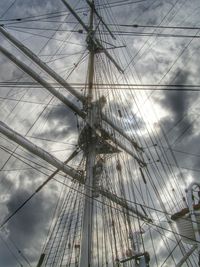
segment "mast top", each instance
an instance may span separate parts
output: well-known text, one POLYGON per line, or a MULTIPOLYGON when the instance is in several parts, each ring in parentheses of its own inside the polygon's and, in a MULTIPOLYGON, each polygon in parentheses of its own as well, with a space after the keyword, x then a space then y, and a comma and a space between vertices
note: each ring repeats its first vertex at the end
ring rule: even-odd
MULTIPOLYGON (((107 57, 114 65, 120 73, 124 73, 124 71, 116 61, 110 54, 107 50, 95 36, 92 36, 90 35, 91 43, 92 41, 95 48, 96 46, 96 51, 101 52, 103 52, 107 57)), ((91 28, 86 25, 82 20, 80 17, 69 4, 66 0, 61 0, 63 3, 82 26, 86 32, 90 34, 91 33, 91 28)), ((92 2, 89 2, 89 4, 94 13, 97 13, 97 11, 95 12, 95 10, 96 10, 94 5, 94 1, 92 0, 92 2)), ((109 29, 109 31, 111 35, 111 31, 109 29)), ((103 21, 104 26, 106 25, 103 21)), ((100 17, 99 15, 96 16, 100 17)), ((102 22, 102 19, 101 20, 102 22)))

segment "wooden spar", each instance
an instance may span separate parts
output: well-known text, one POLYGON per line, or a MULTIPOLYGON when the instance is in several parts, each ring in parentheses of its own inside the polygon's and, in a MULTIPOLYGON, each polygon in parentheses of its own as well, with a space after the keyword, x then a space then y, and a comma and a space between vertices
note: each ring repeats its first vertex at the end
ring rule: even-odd
MULTIPOLYGON (((58 91, 42 78, 34 71, 24 63, 17 58, 13 55, 6 49, 4 47, 0 46, 0 52, 1 52, 6 56, 31 77, 45 88, 66 105, 70 108, 77 114, 84 119, 86 118, 86 114, 82 111, 72 102, 68 100, 68 98, 58 91)), ((138 161, 138 163, 143 165, 145 167, 145 163, 136 155, 129 149, 125 146, 121 142, 117 140, 104 130, 102 130, 105 134, 106 133, 108 137, 122 149, 138 161)), ((91 126, 97 135, 98 134, 99 134, 95 127, 92 127, 92 126, 89 120, 86 119, 86 122, 91 126)), ((101 132, 101 128, 100 131, 101 132)))
POLYGON ((70 108, 76 113, 80 116, 83 117, 85 116, 85 113, 80 110, 77 106, 70 101, 61 93, 53 87, 47 82, 42 78, 33 70, 28 66, 13 55, 6 49, 4 47, 0 46, 0 52, 10 59, 12 61, 20 68, 26 73, 30 76, 37 82, 40 84, 56 97, 60 100, 66 105, 70 108))
POLYGON ((58 159, 43 149, 33 143, 12 129, 2 122, 0 122, 0 132, 16 143, 28 150, 30 152, 40 157, 40 158, 44 160, 58 169, 80 182, 83 182, 83 176, 78 172, 72 168, 66 165, 58 159))
POLYGON ((120 134, 132 144, 137 151, 139 151, 143 152, 143 151, 142 147, 139 146, 136 141, 135 141, 124 132, 121 128, 116 125, 108 118, 102 113, 102 119, 107 123, 116 131, 120 134))
MULTIPOLYGON (((67 90, 73 95, 78 98, 81 102, 85 102, 85 98, 71 86, 59 75, 46 64, 35 54, 27 47, 24 45, 12 35, 5 30, 1 25, 0 27, 0 33, 10 41, 18 48, 29 58, 48 74, 62 86, 67 90)), ((127 135, 121 128, 116 125, 108 118, 107 118, 105 114, 102 114, 102 119, 108 124, 116 131, 120 134, 127 140, 132 143, 135 149, 138 150, 143 151, 134 140, 127 135)))
MULTIPOLYGON (((67 165, 66 165, 61 161, 43 149, 33 143, 9 127, 4 123, 0 121, 0 133, 1 133, 6 136, 11 140, 28 150, 30 152, 39 157, 58 169, 71 177, 75 180, 82 184, 84 184, 85 179, 83 175, 67 165)), ((143 220, 148 222, 149 218, 135 209, 135 208, 125 203, 122 199, 103 188, 101 188, 99 192, 101 194, 107 198, 111 200, 117 204, 125 208, 131 212, 135 214, 143 220)))
POLYGON ((97 191, 102 195, 109 199, 115 203, 118 204, 129 211, 135 214, 139 217, 144 221, 148 222, 152 222, 152 220, 140 212, 132 206, 128 205, 126 201, 114 194, 107 190, 102 187, 103 188, 99 188, 97 191))
POLYGON ((181 267, 187 260, 197 248, 197 245, 193 245, 188 252, 185 253, 185 254, 181 259, 176 265, 175 267, 181 267))
POLYGON ((76 96, 79 100, 83 101, 83 98, 81 94, 70 85, 60 76, 52 69, 45 63, 35 54, 27 47, 24 45, 12 35, 5 30, 1 25, 0 27, 0 33, 4 36, 10 41, 17 47, 27 56, 32 60, 52 77, 60 84, 69 91, 72 95, 76 96))

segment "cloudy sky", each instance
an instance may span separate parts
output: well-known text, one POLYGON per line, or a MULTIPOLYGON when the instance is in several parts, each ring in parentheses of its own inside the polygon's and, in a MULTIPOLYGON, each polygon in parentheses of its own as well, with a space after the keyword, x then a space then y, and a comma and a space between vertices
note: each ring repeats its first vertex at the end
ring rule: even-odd
MULTIPOLYGON (((126 129, 128 134, 134 132, 142 146, 152 147, 158 141, 157 150, 148 150, 147 154, 155 158, 160 149, 165 152, 171 165, 176 167, 175 173, 182 189, 194 180, 198 181, 200 168, 199 139, 200 135, 199 124, 199 91, 193 91, 191 86, 172 91, 166 90, 174 88, 167 85, 200 85, 200 69, 199 46, 200 26, 200 4, 198 0, 166 0, 112 1, 96 1, 100 14, 114 31, 118 31, 116 41, 108 37, 109 43, 105 44, 110 49, 113 43, 121 48, 108 50, 125 71, 125 75, 120 74, 112 64, 106 71, 102 68, 106 61, 101 54, 97 57, 96 74, 96 82, 108 83, 109 78, 112 83, 147 84, 154 86, 152 91, 125 91, 121 93, 108 93, 107 98, 112 103, 104 108, 110 117, 110 110, 116 111, 112 116, 121 126, 128 125, 126 129), (142 26, 169 26, 169 28, 143 27, 113 27, 114 23, 123 24, 136 24, 142 26), (123 112, 124 122, 120 121, 119 108, 123 112), (183 29, 179 27, 190 27, 183 29), (156 90, 161 88, 165 90, 156 90)), ((33 51, 52 68, 70 83, 81 83, 80 90, 84 88, 84 84, 87 74, 87 64, 88 54, 85 39, 86 35, 76 32, 82 29, 69 14, 61 1, 45 0, 0 0, 0 23, 12 34, 33 51)), ((33 80, 0 53, 0 116, 2 121, 25 136, 31 141, 44 148, 64 162, 68 154, 76 148, 78 132, 77 125, 81 125, 81 120, 46 90, 40 87, 31 87, 33 80), (24 83, 29 83, 28 87, 24 87, 24 83)), ((10 267, 35 265, 47 235, 49 226, 61 189, 59 185, 52 181, 17 214, 5 225, 0 234, 0 266, 10 267)), ((22 156, 38 168, 39 164, 46 167, 45 173, 50 174, 54 168, 6 139, 0 134, 1 145, 0 156, 0 205, 1 223, 36 189, 46 176, 20 161, 22 156), (10 155, 9 151, 16 151, 14 155, 10 155)), ((0 34, 0 44, 28 65, 49 82, 54 81, 44 73, 0 34)), ((76 9, 81 18, 87 23, 89 16, 87 4, 83 1, 69 1, 76 9)), ((61 89, 64 94, 80 108, 80 103, 65 91, 61 89)), ((164 158, 160 157, 160 165, 164 158)))

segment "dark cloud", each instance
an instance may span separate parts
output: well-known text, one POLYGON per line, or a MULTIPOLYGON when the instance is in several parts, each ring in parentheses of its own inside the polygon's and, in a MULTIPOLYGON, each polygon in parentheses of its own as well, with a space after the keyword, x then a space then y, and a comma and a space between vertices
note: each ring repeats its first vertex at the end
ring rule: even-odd
MULTIPOLYGON (((47 124, 47 128, 42 133, 37 136, 43 138, 48 138, 54 140, 58 140, 56 141, 67 139, 73 134, 76 133, 77 127, 77 122, 76 115, 70 109, 63 105, 52 109, 51 110, 48 116, 47 124)), ((44 118, 45 122, 46 118, 44 118)))
MULTIPOLYGON (((161 122, 165 128, 166 132, 170 132, 173 136, 177 138, 179 136, 185 131, 185 135, 191 135, 193 132, 193 119, 189 116, 190 114, 190 108, 192 103, 196 96, 187 91, 184 91, 178 88, 178 90, 176 91, 170 91, 172 92, 166 91, 164 94, 163 92, 160 101, 160 103, 161 107, 169 114, 164 118, 163 118, 161 122)), ((175 76, 172 80, 170 84, 176 84, 178 85, 183 84, 187 85, 189 79, 190 73, 183 70, 178 70, 175 76)))
MULTIPOLYGON (((11 235, 13 238, 18 240, 21 245, 25 238, 29 243, 32 235, 37 235, 37 232, 40 231, 40 227, 48 222, 45 219, 49 217, 52 211, 54 199, 55 196, 48 201, 46 200, 49 198, 42 193, 40 193, 27 204, 15 217, 10 222, 8 227, 11 235), (44 218, 43 214, 46 214, 46 218, 44 218)), ((13 193, 10 199, 7 204, 8 212, 9 214, 13 213, 19 206, 21 202, 22 204, 31 194, 30 190, 23 189, 19 189, 14 193, 13 193)))
MULTIPOLYGON (((8 233, 8 240, 10 236, 12 241, 9 241, 12 245, 16 243, 17 248, 21 250, 24 255, 32 262, 38 259, 40 251, 39 251, 37 246, 39 246, 48 230, 49 221, 53 213, 56 204, 57 196, 57 192, 54 188, 49 191, 51 187, 47 186, 48 187, 39 193, 20 210, 9 222, 6 226, 6 230, 8 233), (29 244, 29 249, 27 249, 27 244, 29 244)), ((9 197, 9 199, 6 204, 7 210, 7 214, 12 214, 33 192, 34 185, 30 186, 30 181, 28 182, 29 186, 24 186, 24 180, 28 180, 28 177, 25 175, 20 175, 20 186, 14 190, 10 191, 13 193, 9 197)), ((7 265, 15 266, 12 257, 8 258, 4 257, 7 265)), ((32 171, 32 178, 35 179, 35 175, 32 171)), ((2 251, 0 251, 1 256, 2 251)))
POLYGON ((3 81, 15 80, 17 78, 22 75, 22 71, 20 70, 16 67, 4 56, 3 57, 1 53, 0 55, 0 80, 3 81))

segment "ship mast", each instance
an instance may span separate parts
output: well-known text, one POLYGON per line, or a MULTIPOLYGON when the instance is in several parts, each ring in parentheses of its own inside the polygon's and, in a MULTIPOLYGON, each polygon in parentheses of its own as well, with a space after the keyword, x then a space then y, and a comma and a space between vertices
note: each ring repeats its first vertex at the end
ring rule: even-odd
POLYGON ((86 169, 85 192, 85 198, 83 219, 82 232, 81 248, 80 265, 78 266, 85 267, 89 267, 91 264, 91 253, 92 231, 93 209, 93 202, 92 191, 94 176, 94 169, 96 158, 96 149, 95 138, 93 138, 93 133, 92 128, 94 125, 94 106, 92 102, 93 98, 93 88, 94 72, 94 68, 95 50, 94 43, 92 39, 93 32, 94 10, 94 1, 92 0, 91 5, 89 26, 89 30, 87 36, 88 48, 89 52, 88 71, 88 87, 86 109, 87 107, 87 116, 90 123, 91 127, 87 127, 87 131, 86 135, 88 147, 85 151, 86 157, 86 169))
MULTIPOLYGON (((5 56, 31 78, 79 116, 83 123, 80 128, 78 143, 75 150, 64 163, 50 153, 31 142, 25 137, 12 129, 6 124, 0 121, 0 133, 57 169, 37 188, 33 194, 29 197, 0 224, 0 230, 24 207, 58 172, 63 172, 67 181, 62 185, 68 188, 60 199, 61 206, 52 233, 43 250, 37 266, 63 266, 92 267, 97 265, 95 256, 98 255, 98 266, 120 266, 149 267, 151 251, 155 254, 151 260, 158 263, 162 260, 164 265, 168 260, 173 260, 176 267, 181 267, 186 261, 186 265, 192 264, 189 258, 197 248, 196 244, 189 248, 184 246, 179 236, 176 229, 173 225, 168 211, 174 209, 174 204, 180 204, 179 199, 171 201, 171 194, 165 198, 159 193, 168 192, 168 185, 164 188, 166 180, 162 180, 163 172, 171 183, 171 175, 176 183, 176 176, 170 168, 170 176, 168 176, 168 169, 163 166, 159 168, 158 163, 169 165, 168 156, 155 150, 157 157, 155 161, 154 153, 148 150, 155 146, 162 148, 162 142, 157 134, 147 128, 148 135, 138 134, 142 138, 149 137, 149 141, 145 142, 144 150, 131 136, 132 122, 127 122, 130 118, 119 114, 123 121, 118 125, 114 117, 109 118, 103 111, 102 104, 105 99, 96 94, 96 88, 102 85, 104 90, 113 84, 101 84, 96 81, 108 77, 109 72, 103 69, 99 73, 95 73, 99 54, 102 53, 106 58, 119 72, 124 73, 121 67, 108 51, 122 46, 113 46, 109 39, 104 35, 109 35, 114 39, 116 39, 113 33, 120 34, 115 30, 111 31, 108 25, 117 26, 136 27, 140 25, 125 25, 106 24, 95 6, 95 0, 85 0, 89 7, 89 20, 86 25, 77 11, 69 5, 67 0, 61 0, 83 28, 83 30, 71 32, 87 33, 86 41, 88 52, 87 76, 85 82, 85 96, 81 93, 56 72, 47 64, 40 59, 41 54, 37 55, 6 30, 7 23, 0 25, 0 34, 26 56, 29 61, 40 67, 48 76, 43 77, 39 72, 14 55, 0 44, 0 54, 5 56), (66 164, 76 156, 82 149, 81 162, 77 170, 66 164), (72 95, 80 101, 79 106, 61 91, 56 89, 57 84, 66 89, 72 95), (161 239, 161 244, 166 244, 168 254, 165 260, 161 248, 157 246, 161 239), (135 165, 131 165, 130 155, 137 162, 140 171, 137 172, 135 165), (111 157, 112 152, 116 154, 123 151, 125 155, 117 157, 111 157), (171 238, 163 233, 169 229, 170 235, 175 234, 171 238), (56 83, 49 83, 47 77, 51 77, 56 83), (156 213, 163 212, 165 221, 156 213), (149 208, 149 214, 153 215, 151 220, 146 212, 149 208), (176 246, 172 248, 172 241, 176 242, 176 246), (142 236, 143 232, 147 232, 143 240, 142 236), (161 259, 156 259, 158 251, 161 259), (108 159, 104 169, 105 158, 108 159), (140 224, 140 220, 144 220, 144 224, 140 224), (132 222, 131 215, 136 219, 132 222), (97 28, 101 34, 96 34, 97 28), (97 210, 102 216, 98 216, 97 210), (145 250, 147 247, 150 254, 145 250), (161 209, 157 209, 158 204, 161 209), (151 146, 148 145, 151 140, 151 146), (183 257, 179 259, 182 253, 183 257)), ((116 98, 116 107, 112 102, 106 111, 114 111, 127 100, 128 95, 122 99, 116 98)), ((198 231, 192 201, 196 198, 191 195, 189 201, 193 227, 198 231)), ((2 150, 10 153, 11 157, 15 156, 16 149, 12 151, 2 146, 2 150)), ((23 18, 13 19, 13 21, 30 22, 23 18)), ((106 7, 101 5, 100 1, 98 5, 100 9, 106 7)), ((102 65, 107 62, 100 57, 102 65)), ((125 106, 124 113, 129 113, 125 106)), ((195 235, 198 242, 200 237, 195 235)))
MULTIPOLYGON (((35 80, 48 90, 85 120, 86 125, 79 137, 80 141, 79 145, 85 155, 86 160, 85 175, 83 176, 53 157, 48 153, 30 143, 30 142, 8 127, 4 124, 0 124, 0 131, 8 137, 37 155, 75 179, 85 187, 85 193, 82 227, 82 234, 80 250, 80 256, 79 267, 91 267, 93 222, 93 214, 94 192, 97 188, 96 194, 100 194, 125 208, 132 211, 145 220, 150 221, 147 217, 131 207, 124 201, 101 187, 95 188, 95 184, 98 179, 96 172, 97 167, 100 162, 97 158, 97 154, 103 154, 118 153, 119 150, 108 144, 98 132, 101 128, 98 129, 102 119, 107 122, 111 126, 113 126, 113 122, 109 120, 102 114, 101 99, 94 99, 94 88, 95 53, 104 53, 105 55, 119 71, 123 73, 123 71, 115 60, 107 51, 95 36, 94 23, 94 15, 96 15, 105 26, 103 19, 99 16, 94 4, 94 0, 88 1, 87 2, 90 8, 90 15, 89 24, 87 27, 76 13, 65 0, 62 1, 72 14, 79 22, 87 32, 87 47, 89 51, 88 72, 87 85, 88 83, 87 94, 83 101, 85 109, 81 110, 60 93, 56 91, 33 71, 2 47, 0 47, 0 51, 14 62, 18 66, 35 80)), ((44 69, 73 94, 80 98, 71 87, 51 70, 31 53, 15 39, 9 35, 1 27, 0 32, 8 38, 27 55, 44 69)), ((135 148, 140 149, 132 139, 127 138, 126 134, 114 125, 113 129, 120 133, 133 144, 135 148)), ((141 167, 146 165, 126 147, 125 151, 135 158, 141 167)), ((108 138, 121 148, 124 149, 124 146, 119 143, 108 134, 106 134, 108 138)), ((112 38, 115 39, 112 33, 107 28, 112 38)), ((103 131, 104 135, 106 132, 104 129, 103 131)), ((39 267, 42 263, 39 262, 39 267)))

